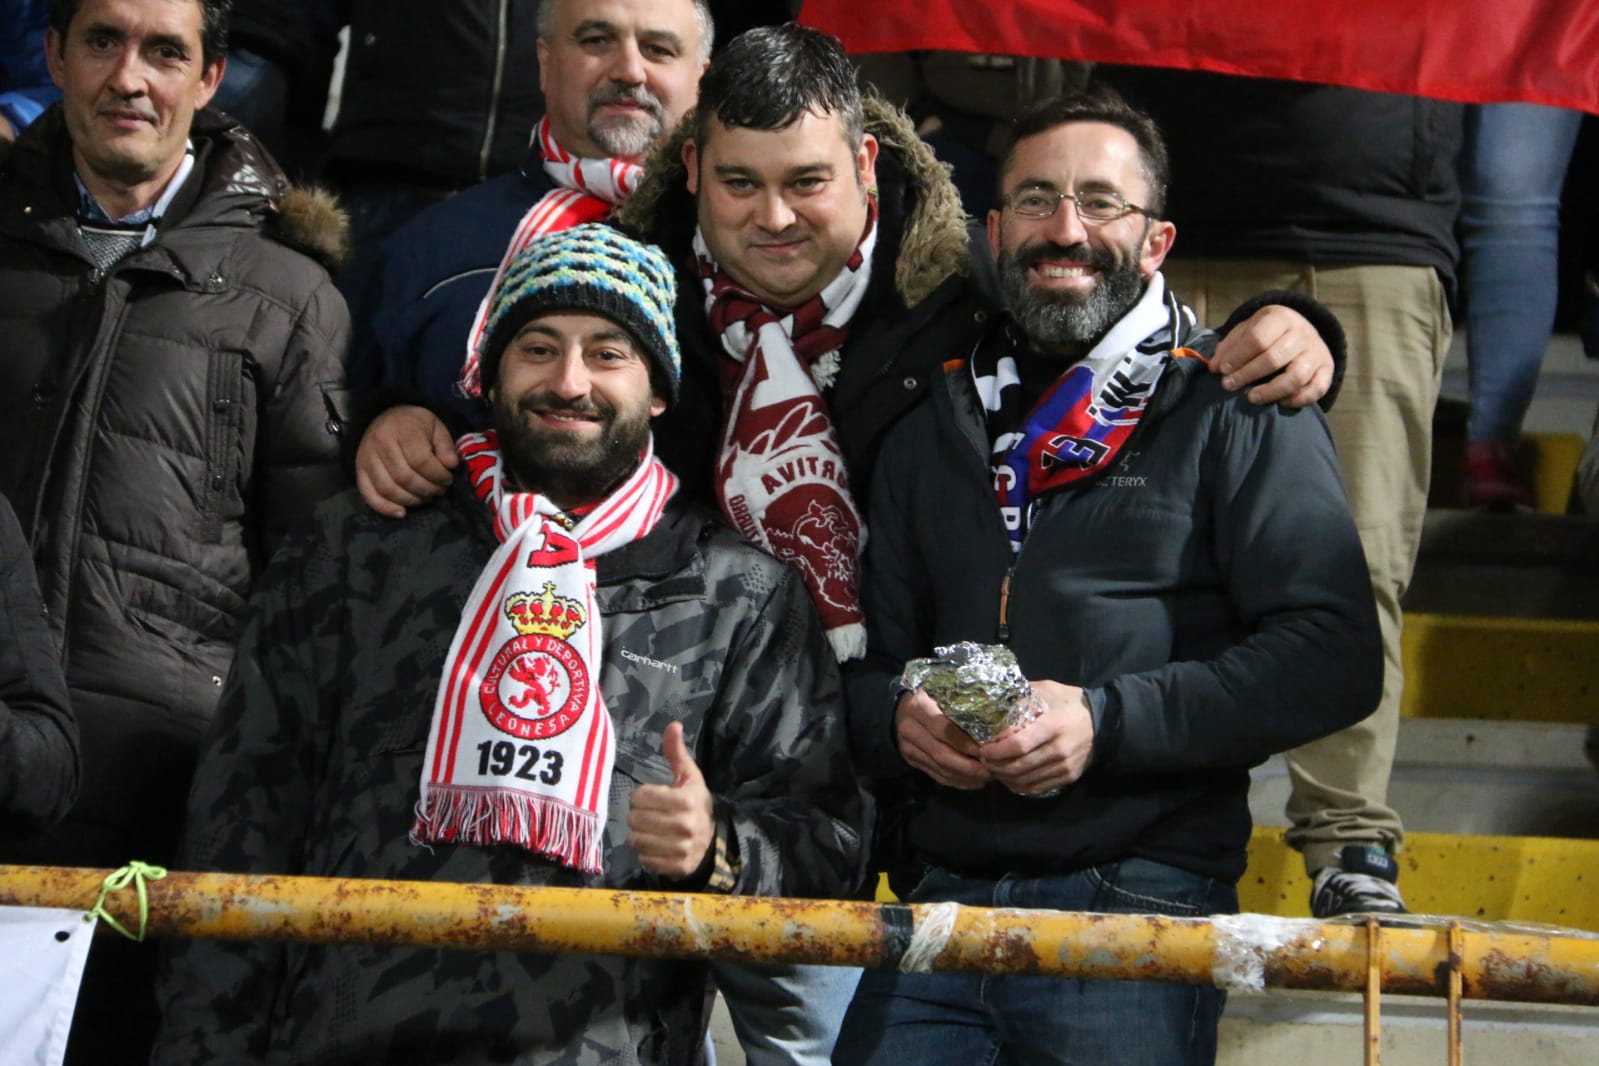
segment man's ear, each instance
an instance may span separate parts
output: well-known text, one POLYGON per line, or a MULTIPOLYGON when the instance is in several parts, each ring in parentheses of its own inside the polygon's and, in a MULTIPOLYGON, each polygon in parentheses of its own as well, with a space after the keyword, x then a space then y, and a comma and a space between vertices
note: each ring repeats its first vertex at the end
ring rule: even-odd
POLYGON ((1167 220, 1153 220, 1150 224, 1145 236, 1139 262, 1140 276, 1147 280, 1159 269, 1172 248, 1175 238, 1175 226, 1167 220))
POLYGON ((217 59, 203 71, 200 88, 196 102, 197 109, 205 107, 213 97, 220 85, 225 73, 226 63, 226 56, 217 59))
POLYGON ((697 195, 699 191, 698 150, 697 143, 694 138, 688 138, 682 143, 681 158, 686 171, 686 184, 688 192, 692 195, 697 195))
POLYGON ((987 232, 990 254, 997 261, 1000 249, 1002 212, 997 209, 991 209, 987 216, 987 232))
MULTIPOLYGON (((548 95, 549 47, 543 38, 539 37, 536 41, 536 53, 539 71, 539 86, 541 94, 548 95)), ((548 3, 554 0, 547 0, 548 3)))
POLYGON ((53 82, 58 89, 64 89, 64 40, 54 27, 47 27, 44 43, 48 70, 53 82))
POLYGON ((857 167, 861 188, 872 189, 876 187, 875 163, 879 150, 879 142, 871 133, 863 134, 861 147, 857 153, 857 167))
POLYGON ((666 410, 668 405, 667 400, 658 394, 652 392, 650 407, 650 416, 652 419, 660 416, 666 410))

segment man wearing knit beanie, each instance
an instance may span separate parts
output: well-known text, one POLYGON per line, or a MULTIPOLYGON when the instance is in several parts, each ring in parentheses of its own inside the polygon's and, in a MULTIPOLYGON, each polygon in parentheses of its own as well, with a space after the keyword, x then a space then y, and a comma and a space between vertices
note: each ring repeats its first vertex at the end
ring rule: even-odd
MULTIPOLYGON (((592 224, 538 239, 509 263, 477 350, 494 429, 459 438, 460 468, 449 492, 396 522, 373 516, 353 491, 319 510, 316 523, 286 545, 261 587, 191 797, 183 867, 280 874, 827 897, 849 893, 862 877, 861 798, 846 753, 837 673, 803 584, 794 572, 741 540, 677 491, 677 480, 654 456, 649 424, 676 397, 679 357, 673 323, 675 281, 662 253, 592 224)), ((703 1052, 708 967, 683 960, 188 941, 171 945, 161 986, 165 1025, 154 1062, 263 1061, 269 1048, 293 1061, 529 1061, 698 1063, 703 1052)))
POLYGON ((566 507, 597 499, 634 471, 649 440, 651 419, 676 398, 681 364, 673 321, 676 279, 659 250, 628 239, 606 225, 590 224, 548 235, 513 259, 487 318, 479 354, 484 391, 512 477, 520 484, 535 486, 566 507))

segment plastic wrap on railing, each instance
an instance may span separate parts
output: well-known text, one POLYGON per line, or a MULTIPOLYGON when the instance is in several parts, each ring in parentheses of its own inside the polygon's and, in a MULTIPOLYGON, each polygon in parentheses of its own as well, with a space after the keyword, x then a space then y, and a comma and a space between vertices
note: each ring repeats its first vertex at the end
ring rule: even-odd
MULTIPOLYGON (((1213 982, 1217 987, 1236 992, 1262 992, 1266 986, 1266 966, 1269 956, 1320 930, 1321 923, 1310 919, 1290 919, 1254 914, 1217 915, 1211 919, 1214 932, 1213 982)), ((1313 950, 1321 946, 1312 942, 1313 950)))

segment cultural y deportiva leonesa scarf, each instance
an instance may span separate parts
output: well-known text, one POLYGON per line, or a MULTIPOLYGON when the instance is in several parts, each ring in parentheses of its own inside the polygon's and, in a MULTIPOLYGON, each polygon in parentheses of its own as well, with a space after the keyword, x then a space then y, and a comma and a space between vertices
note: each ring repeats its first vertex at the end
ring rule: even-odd
POLYGON ((1022 410, 1022 390, 1008 330, 994 330, 976 347, 970 367, 986 413, 996 494, 1014 551, 1020 551, 1030 519, 1029 505, 1045 492, 1067 485, 1107 468, 1140 420, 1161 374, 1173 357, 1199 357, 1197 352, 1180 346, 1196 335, 1194 312, 1167 292, 1162 274, 1154 274, 1139 301, 1084 358, 1071 366, 1046 390, 1029 413, 1022 410))
POLYGON ((534 138, 540 147, 545 172, 558 185, 535 203, 516 227, 489 288, 478 308, 469 334, 467 352, 456 390, 466 397, 480 397, 479 351, 487 318, 511 260, 532 241, 543 234, 605 219, 614 207, 630 196, 643 178, 644 167, 615 158, 593 159, 574 156, 557 144, 546 116, 536 127, 534 138))
POLYGON ((844 461, 821 389, 831 385, 850 323, 868 288, 877 233, 875 200, 871 200, 866 229, 858 247, 840 272, 821 292, 796 309, 771 308, 732 281, 715 263, 698 229, 694 239, 697 267, 705 289, 707 317, 731 362, 722 376, 727 413, 716 473, 716 489, 721 509, 739 532, 797 570, 804 581, 837 658, 842 662, 865 655, 865 633, 859 599, 859 561, 865 538, 864 524, 850 490, 844 461))
POLYGON ((475 584, 448 653, 431 723, 412 838, 418 843, 514 844, 590 874, 602 872, 601 849, 614 758, 612 725, 598 688, 603 626, 596 604, 593 559, 644 536, 656 525, 678 482, 647 446, 639 467, 617 490, 571 526, 551 500, 506 486, 495 433, 463 436, 457 443, 475 493, 492 510, 499 546, 475 584))

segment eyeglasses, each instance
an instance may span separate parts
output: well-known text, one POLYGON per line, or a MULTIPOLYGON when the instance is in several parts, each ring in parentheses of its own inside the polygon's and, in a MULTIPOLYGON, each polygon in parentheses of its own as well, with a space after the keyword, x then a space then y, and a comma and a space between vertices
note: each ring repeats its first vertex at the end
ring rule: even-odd
POLYGON ((1107 222, 1119 219, 1130 213, 1139 213, 1151 218, 1155 217, 1150 211, 1125 199, 1117 193, 1107 191, 1071 192, 1059 192, 1038 188, 1030 188, 1003 196, 1002 204, 1011 208, 1018 217, 1036 220, 1046 219, 1055 215, 1061 202, 1068 200, 1073 202, 1081 219, 1091 222, 1107 222))

